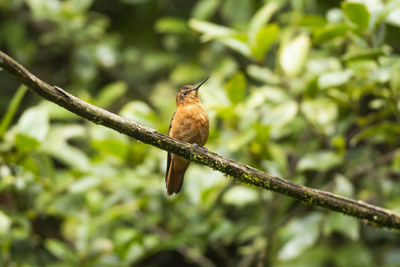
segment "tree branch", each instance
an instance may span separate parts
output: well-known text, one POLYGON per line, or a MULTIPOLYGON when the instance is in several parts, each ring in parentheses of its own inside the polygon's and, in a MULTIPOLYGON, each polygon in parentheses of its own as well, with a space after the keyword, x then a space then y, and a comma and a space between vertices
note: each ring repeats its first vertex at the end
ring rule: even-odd
POLYGON ((80 116, 95 123, 111 128, 119 132, 135 138, 143 142, 178 155, 188 160, 202 164, 212 168, 230 176, 237 181, 280 193, 294 198, 301 201, 306 204, 318 206, 359 218, 377 227, 385 227, 395 229, 400 229, 400 214, 390 210, 347 198, 324 191, 311 188, 297 184, 285 179, 269 175, 263 172, 248 166, 220 156, 209 151, 206 151, 193 145, 173 139, 152 129, 127 120, 117 115, 87 103, 56 86, 49 85, 38 78, 13 59, 4 53, 0 51, 0 66, 12 74, 24 84, 37 93, 46 99, 55 103, 80 116))

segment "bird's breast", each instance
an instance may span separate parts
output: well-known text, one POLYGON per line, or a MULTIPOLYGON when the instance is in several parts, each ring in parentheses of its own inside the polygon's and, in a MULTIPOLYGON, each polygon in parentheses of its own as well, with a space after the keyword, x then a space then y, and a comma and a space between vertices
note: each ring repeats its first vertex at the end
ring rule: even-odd
POLYGON ((208 117, 204 109, 201 104, 196 105, 190 105, 178 107, 171 124, 170 136, 172 137, 186 142, 199 144, 199 146, 203 146, 208 139, 209 129, 209 124, 208 117))

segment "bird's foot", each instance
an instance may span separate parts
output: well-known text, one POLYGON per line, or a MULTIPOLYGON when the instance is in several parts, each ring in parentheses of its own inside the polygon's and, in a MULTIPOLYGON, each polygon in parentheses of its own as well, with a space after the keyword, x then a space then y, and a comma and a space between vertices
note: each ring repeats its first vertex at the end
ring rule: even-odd
POLYGON ((196 143, 193 143, 193 145, 197 148, 199 148, 203 150, 208 151, 208 150, 205 146, 201 147, 196 143))

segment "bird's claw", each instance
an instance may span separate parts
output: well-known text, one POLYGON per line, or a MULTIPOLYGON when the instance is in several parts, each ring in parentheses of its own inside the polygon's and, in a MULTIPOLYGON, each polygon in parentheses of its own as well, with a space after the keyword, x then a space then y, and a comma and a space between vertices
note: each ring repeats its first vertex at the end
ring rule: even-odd
POLYGON ((205 146, 201 147, 196 143, 193 143, 194 147, 199 148, 203 150, 208 151, 208 150, 205 146))

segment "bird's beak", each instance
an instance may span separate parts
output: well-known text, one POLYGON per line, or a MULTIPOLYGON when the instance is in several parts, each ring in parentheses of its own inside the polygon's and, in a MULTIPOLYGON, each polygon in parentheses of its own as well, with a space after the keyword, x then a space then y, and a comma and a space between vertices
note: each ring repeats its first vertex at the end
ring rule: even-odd
POLYGON ((192 89, 194 90, 198 90, 202 84, 206 82, 208 80, 209 76, 207 76, 204 80, 199 83, 195 88, 192 89))

